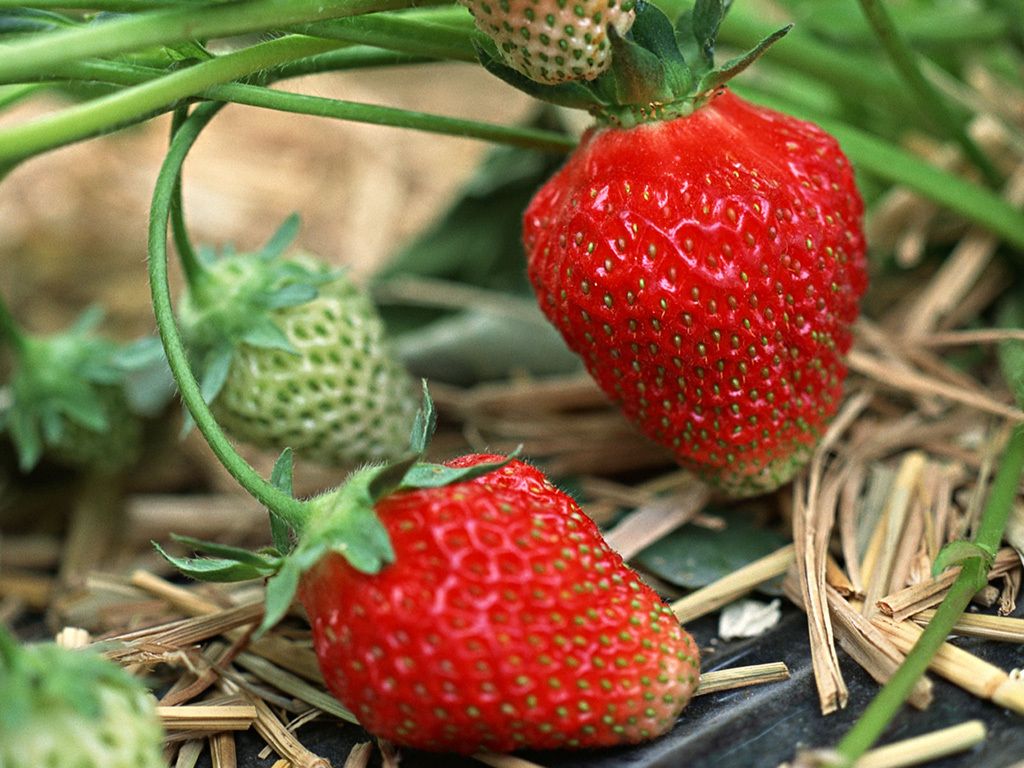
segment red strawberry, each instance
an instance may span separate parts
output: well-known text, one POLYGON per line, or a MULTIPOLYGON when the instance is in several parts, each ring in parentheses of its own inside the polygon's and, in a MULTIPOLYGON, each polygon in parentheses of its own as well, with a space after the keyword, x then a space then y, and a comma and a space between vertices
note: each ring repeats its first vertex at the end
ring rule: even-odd
POLYGON ((603 389, 647 436, 672 450, 677 460, 732 494, 752 494, 773 489, 790 478, 806 460, 822 430, 839 405, 846 370, 843 363, 866 280, 861 202, 850 165, 833 138, 814 125, 750 104, 725 89, 724 82, 741 71, 789 29, 781 29, 747 53, 716 68, 713 62, 714 38, 728 3, 699 0, 675 25, 651 4, 640 4, 630 37, 613 39, 613 67, 592 86, 577 84, 572 91, 528 85, 494 59, 483 59, 489 70, 535 95, 564 105, 586 107, 599 119, 564 166, 537 194, 525 213, 524 232, 529 274, 542 308, 603 389))
POLYGON ((594 129, 562 170, 539 191, 526 212, 524 237, 529 257, 529 274, 543 309, 604 390, 649 437, 672 449, 677 459, 732 492, 766 491, 789 479, 802 464, 840 401, 846 371, 840 355, 849 349, 859 298, 866 286, 862 207, 850 166, 834 140, 817 127, 750 104, 724 89, 690 116, 628 129, 594 129))
MULTIPOLYGON (((668 731, 692 694, 698 677, 698 650, 671 612, 605 542, 596 527, 571 498, 554 488, 540 471, 518 460, 473 479, 441 487, 397 492, 378 501, 375 510, 391 538, 396 560, 375 575, 357 571, 339 554, 329 554, 301 578, 300 595, 313 627, 315 649, 329 688, 368 730, 398 743, 426 749, 470 752, 482 749, 505 751, 521 748, 586 747, 636 742, 668 731)), ((446 465, 461 468, 503 460, 498 456, 469 455, 446 465)))
MULTIPOLYGON (((412 452, 401 462, 358 470, 340 487, 297 505, 299 510, 275 509, 275 547, 256 552, 180 537, 179 541, 212 557, 198 559, 164 556, 184 573, 203 580, 232 581, 269 576, 263 630, 280 620, 298 592, 312 625, 315 650, 328 687, 368 730, 405 746, 463 752, 624 744, 652 738, 670 729, 694 691, 699 673, 698 649, 671 612, 606 543, 596 526, 569 496, 557 490, 540 471, 520 461, 492 455, 469 455, 440 466, 420 461, 435 420, 427 395, 412 432, 412 452), (280 522, 292 525, 296 541, 282 534, 280 522)), ((290 464, 285 453, 273 476, 281 489, 290 493, 290 464)))

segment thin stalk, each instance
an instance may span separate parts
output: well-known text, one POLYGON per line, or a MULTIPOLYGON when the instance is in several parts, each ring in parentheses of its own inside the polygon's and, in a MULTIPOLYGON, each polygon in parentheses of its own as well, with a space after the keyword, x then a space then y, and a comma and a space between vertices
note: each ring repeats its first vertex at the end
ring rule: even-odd
POLYGON ((933 119, 949 137, 959 143, 965 154, 982 173, 989 185, 994 188, 1000 188, 1004 181, 1001 174, 988 157, 967 133, 965 122, 957 117, 949 107, 944 98, 924 75, 914 54, 901 32, 893 22, 882 0, 859 0, 862 9, 883 48, 917 100, 922 111, 933 119))
POLYGON ((55 114, 0 130, 0 165, 16 162, 34 154, 93 136, 157 111, 162 111, 179 99, 185 98, 216 84, 230 81, 284 62, 333 49, 338 43, 297 36, 289 36, 248 47, 164 76, 158 79, 63 110, 55 114))
MULTIPOLYGON (((186 4, 190 4, 198 8, 216 4, 201 0, 30 0, 32 9, 57 11, 69 9, 76 10, 101 11, 123 13, 157 10, 172 7, 180 7, 186 4)), ((26 4, 25 0, 0 0, 0 9, 13 8, 24 8, 26 4)))
POLYGON ((302 529, 309 515, 307 504, 284 493, 266 480, 240 456, 221 429, 202 396, 200 387, 193 374, 174 319, 167 273, 167 231, 174 190, 185 158, 201 131, 223 105, 207 104, 199 107, 174 136, 157 179, 152 202, 149 230, 149 274, 152 300, 158 328, 170 367, 178 386, 181 397, 199 429, 218 459, 235 479, 256 499, 297 530, 302 529))
POLYGON ((482 122, 440 115, 292 93, 255 86, 233 83, 209 89, 203 93, 207 98, 294 113, 372 124, 426 131, 433 133, 471 138, 548 152, 563 152, 571 150, 576 144, 574 139, 558 132, 482 122))
POLYGON ((406 7, 414 0, 346 0, 335 2, 320 0, 252 0, 200 6, 189 4, 76 28, 31 36, 0 46, 0 81, 29 79, 58 65, 85 59, 135 51, 156 45, 170 45, 191 40, 215 38, 283 28, 294 25, 406 7))
MULTIPOLYGON (((845 765, 851 765, 875 743, 903 705, 913 687, 927 669, 932 659, 976 593, 986 585, 988 568, 982 557, 971 557, 962 562, 960 574, 905 661, 869 705, 855 724, 838 745, 837 750, 845 765)), ((985 506, 975 541, 981 547, 994 553, 1002 539, 1024 467, 1024 428, 1018 427, 1012 434, 985 506)))
POLYGON ((23 331, 11 312, 6 302, 0 296, 0 339, 6 338, 19 356, 25 352, 27 341, 23 331))
POLYGON ((4 109, 15 104, 20 101, 29 97, 34 93, 46 87, 45 85, 39 84, 15 84, 17 85, 0 86, 0 110, 4 109))
POLYGON ((358 44, 365 44, 407 54, 434 58, 476 62, 477 57, 469 36, 473 26, 471 16, 460 6, 453 9, 439 9, 424 13, 378 14, 357 18, 336 20, 299 26, 296 30, 306 34, 358 44))
MULTIPOLYGON (((173 189, 170 213, 173 238, 186 281, 190 288, 195 288, 197 280, 203 269, 202 265, 190 241, 185 223, 182 196, 182 172, 179 172, 173 189)), ((188 117, 188 106, 183 106, 176 109, 173 116, 170 135, 171 141, 188 117)))

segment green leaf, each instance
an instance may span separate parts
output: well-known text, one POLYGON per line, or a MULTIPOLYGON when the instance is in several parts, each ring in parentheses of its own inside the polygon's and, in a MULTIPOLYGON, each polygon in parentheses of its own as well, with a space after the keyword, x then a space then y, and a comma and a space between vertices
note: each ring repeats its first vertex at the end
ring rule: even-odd
POLYGON ((43 451, 43 444, 37 423, 27 410, 14 407, 8 411, 7 427, 18 455, 19 467, 22 472, 29 472, 34 468, 40 459, 43 451))
MULTIPOLYGON (((289 496, 293 496, 293 452, 291 448, 285 448, 277 459, 271 472, 270 479, 271 484, 289 496)), ((270 524, 273 544, 280 553, 288 553, 293 547, 294 531, 288 523, 277 515, 273 509, 269 509, 270 524)))
POLYGON ((222 347, 212 352, 207 359, 200 384, 201 393, 205 402, 209 404, 216 399, 227 380, 233 358, 233 351, 227 347, 222 347))
POLYGON ((370 498, 373 503, 387 496, 403 486, 403 481, 410 470, 416 465, 420 458, 421 453, 412 453, 404 458, 376 469, 374 474, 367 486, 370 498))
POLYGON ((637 557, 637 562, 659 578, 682 587, 693 589, 705 586, 749 563, 775 551, 787 543, 787 539, 778 533, 756 525, 747 510, 740 509, 721 513, 728 525, 724 530, 714 531, 693 525, 686 525, 643 550, 637 557))
MULTIPOLYGON (((1024 409, 1024 342, 1015 340, 1001 342, 998 348, 998 357, 1003 378, 1015 396, 1019 405, 1024 409)), ((1000 305, 997 320, 1001 327, 1020 330, 1024 328, 1024 293, 1018 292, 1009 295, 1000 305)))
POLYGON ((294 241, 300 231, 301 221, 299 213, 291 213, 258 253, 263 260, 269 261, 281 256, 294 241))
POLYGON ((430 395, 426 379, 421 380, 422 388, 422 404, 415 416, 410 438, 410 449, 419 456, 426 452, 429 442, 435 431, 437 422, 437 416, 432 399, 430 395))

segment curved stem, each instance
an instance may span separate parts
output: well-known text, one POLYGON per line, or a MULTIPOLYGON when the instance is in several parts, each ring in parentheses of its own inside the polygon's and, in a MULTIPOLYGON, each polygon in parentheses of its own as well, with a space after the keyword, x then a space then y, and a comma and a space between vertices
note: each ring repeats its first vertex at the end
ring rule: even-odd
MULTIPOLYGON (((185 223, 182 195, 182 173, 179 172, 173 189, 170 212, 172 232, 175 245, 187 284, 191 289, 195 288, 196 282, 203 269, 198 257, 190 241, 185 223)), ((171 141, 188 117, 188 106, 183 106, 176 109, 173 116, 171 128, 171 141)))
POLYGON ((231 83, 207 90, 204 94, 207 98, 290 112, 365 123, 426 131, 434 133, 478 139, 526 148, 552 152, 565 152, 577 145, 574 139, 558 132, 495 124, 386 107, 285 92, 254 86, 231 83))
POLYGON ((239 455, 221 429, 202 396, 199 385, 194 376, 174 320, 167 271, 167 229, 175 186, 185 158, 201 131, 223 105, 207 104, 198 108, 176 133, 159 173, 152 202, 149 232, 149 272, 152 300, 160 336, 173 374, 184 402, 204 437, 219 460, 229 472, 250 494, 297 530, 301 530, 309 517, 309 505, 284 493, 265 479, 239 455))
POLYGON ((252 0, 196 6, 188 3, 166 10, 160 10, 56 32, 34 35, 0 47, 0 81, 22 78, 32 79, 39 71, 47 71, 58 65, 85 59, 139 50, 154 45, 170 45, 191 40, 212 38, 278 29, 292 25, 407 7, 413 0, 342 0, 335 2, 320 0, 252 0))
MULTIPOLYGON (((905 702, 917 680, 924 674, 934 656, 973 597, 988 581, 987 568, 981 557, 976 557, 965 560, 955 582, 904 662, 866 709, 837 747, 844 765, 851 765, 873 745, 905 702)), ((1018 426, 1012 434, 984 510, 975 543, 994 552, 1001 542, 1024 467, 1024 428, 1018 426)))
POLYGON ((26 345, 26 339, 24 333, 11 312, 5 301, 0 296, 0 338, 6 337, 19 355, 25 352, 26 345))
POLYGON ((922 110, 931 116, 950 138, 958 142, 966 155, 981 172, 990 186, 998 188, 1004 181, 1001 174, 986 155, 967 133, 965 122, 961 120, 950 110, 943 97, 924 76, 916 58, 900 31, 893 22, 882 0, 859 0, 862 10, 872 26, 879 41, 894 66, 901 75, 918 101, 922 110))
POLYGON ((298 58, 323 52, 337 47, 338 43, 297 36, 289 36, 248 47, 164 76, 149 82, 63 110, 55 114, 0 130, 0 165, 16 162, 36 153, 80 140, 104 132, 112 127, 164 109, 178 100, 199 92, 215 84, 229 81, 298 58))

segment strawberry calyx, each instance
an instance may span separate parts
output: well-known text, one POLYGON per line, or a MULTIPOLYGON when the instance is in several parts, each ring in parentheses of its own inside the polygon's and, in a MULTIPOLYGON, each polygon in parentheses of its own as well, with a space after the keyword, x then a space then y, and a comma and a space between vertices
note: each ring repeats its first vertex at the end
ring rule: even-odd
POLYGON ((198 270, 190 276, 188 288, 180 304, 178 320, 195 365, 204 399, 209 403, 216 399, 227 379, 235 349, 241 344, 299 354, 284 332, 272 318, 273 311, 308 303, 318 296, 319 287, 337 279, 341 273, 309 259, 285 259, 281 256, 296 237, 299 227, 299 217, 292 214, 262 248, 254 253, 236 253, 229 247, 218 254, 212 248, 197 249, 198 270))
POLYGON ((687 116, 702 105, 732 78, 744 70, 790 30, 791 25, 780 28, 748 51, 717 66, 714 62, 715 43, 719 27, 731 3, 726 0, 699 0, 673 24, 665 14, 650 2, 640 0, 636 7, 636 18, 629 32, 624 37, 609 27, 609 38, 613 49, 611 67, 594 80, 545 85, 531 80, 505 64, 493 42, 482 34, 474 37, 474 45, 481 63, 487 70, 511 85, 537 98, 562 106, 587 110, 603 124, 624 128, 687 116))
MULTIPOLYGON (((298 530, 270 514, 274 545, 255 552, 241 548, 180 536, 171 538, 203 557, 178 557, 171 555, 154 541, 155 550, 184 574, 201 581, 227 582, 267 578, 265 614, 257 635, 274 626, 285 614, 295 597, 301 577, 330 553, 340 554, 358 571, 373 575, 395 561, 395 553, 388 533, 375 510, 377 502, 393 494, 419 489, 438 488, 472 480, 502 467, 517 456, 518 450, 500 461, 484 462, 464 467, 454 467, 422 461, 436 422, 435 412, 424 382, 423 402, 412 429, 409 454, 395 462, 364 467, 352 473, 342 485, 302 502, 309 515, 298 530)), ((291 495, 291 452, 286 450, 276 464, 270 480, 281 490, 291 495)))
POLYGON ((138 423, 124 424, 124 417, 134 421, 159 412, 174 390, 159 340, 150 336, 124 345, 96 333, 104 314, 98 306, 86 310, 69 329, 49 335, 20 334, 14 349, 13 371, 9 385, 0 389, 0 432, 8 432, 17 452, 20 468, 27 473, 47 453, 71 465, 116 470, 136 460, 138 449, 138 423), (85 449, 85 443, 96 447, 96 451, 85 449))

